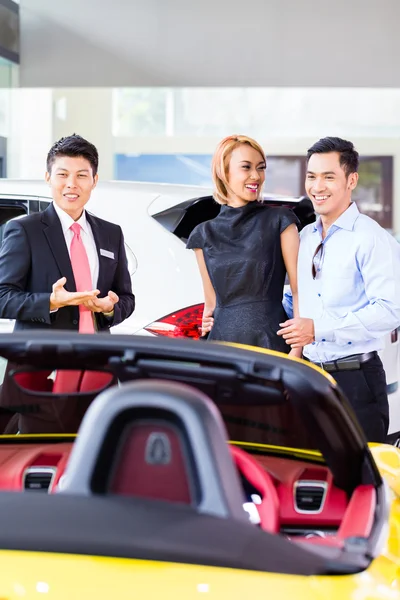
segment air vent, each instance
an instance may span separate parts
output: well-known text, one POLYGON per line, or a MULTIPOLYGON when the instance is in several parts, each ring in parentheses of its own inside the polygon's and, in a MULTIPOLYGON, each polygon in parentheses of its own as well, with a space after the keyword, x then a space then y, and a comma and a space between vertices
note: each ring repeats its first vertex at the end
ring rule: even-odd
POLYGON ((25 472, 23 478, 23 490, 28 491, 42 492, 46 493, 48 492, 56 471, 56 467, 29 467, 25 472))
POLYGON ((323 509, 328 486, 326 482, 300 480, 295 483, 294 490, 294 503, 296 512, 306 514, 315 514, 320 513, 323 509))

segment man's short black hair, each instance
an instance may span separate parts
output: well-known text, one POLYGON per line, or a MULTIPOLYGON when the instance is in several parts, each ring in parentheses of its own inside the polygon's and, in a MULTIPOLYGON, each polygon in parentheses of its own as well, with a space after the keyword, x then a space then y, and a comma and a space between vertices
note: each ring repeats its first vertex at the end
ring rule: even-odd
POLYGON ((56 158, 60 156, 75 157, 82 157, 88 161, 92 168, 93 177, 97 174, 98 168, 98 152, 95 146, 79 135, 75 134, 62 138, 53 144, 47 155, 47 172, 50 173, 56 158))
POLYGON ((308 149, 307 154, 307 163, 312 155, 316 153, 323 153, 338 152, 340 156, 339 162, 347 177, 352 173, 358 172, 359 160, 359 153, 356 151, 352 142, 336 137, 326 137, 321 139, 308 149))

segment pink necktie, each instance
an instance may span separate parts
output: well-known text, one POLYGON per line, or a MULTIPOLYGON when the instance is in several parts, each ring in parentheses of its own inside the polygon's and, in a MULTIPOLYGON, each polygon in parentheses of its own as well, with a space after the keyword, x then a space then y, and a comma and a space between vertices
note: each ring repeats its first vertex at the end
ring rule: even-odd
MULTIPOLYGON (((92 290, 92 281, 88 257, 81 237, 81 225, 75 223, 70 227, 74 235, 71 243, 70 254, 71 263, 77 291, 88 291, 92 290)), ((79 307, 79 333, 95 333, 92 312, 81 304, 79 307)))

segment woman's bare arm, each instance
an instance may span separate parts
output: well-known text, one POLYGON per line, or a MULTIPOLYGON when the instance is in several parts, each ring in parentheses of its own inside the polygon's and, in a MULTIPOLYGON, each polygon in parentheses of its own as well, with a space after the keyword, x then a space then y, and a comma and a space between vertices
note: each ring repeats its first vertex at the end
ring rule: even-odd
MULTIPOLYGON (((282 253, 289 281, 293 299, 293 317, 299 317, 298 287, 297 280, 297 266, 300 241, 298 230, 295 224, 290 224, 281 234, 281 245, 282 253)), ((301 356, 302 352, 300 348, 295 350, 291 350, 290 354, 297 356, 301 356)))
POLYGON ((202 326, 202 336, 209 332, 212 328, 214 320, 213 320, 212 316, 214 312, 216 304, 216 295, 207 269, 202 249, 195 249, 195 254, 203 284, 204 298, 205 299, 202 326))

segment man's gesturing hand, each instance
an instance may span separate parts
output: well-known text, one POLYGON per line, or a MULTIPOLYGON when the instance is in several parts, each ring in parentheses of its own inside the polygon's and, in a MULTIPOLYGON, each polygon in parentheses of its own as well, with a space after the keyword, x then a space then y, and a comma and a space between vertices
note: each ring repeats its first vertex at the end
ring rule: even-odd
POLYGON ((64 287, 67 280, 63 277, 55 282, 52 287, 52 292, 50 296, 50 312, 65 306, 75 306, 83 304, 88 301, 95 298, 100 293, 99 290, 95 290, 79 292, 68 292, 64 287))
POLYGON ((277 334, 282 336, 285 340, 287 344, 294 348, 300 348, 313 342, 315 338, 314 321, 311 319, 298 317, 291 319, 279 324, 282 329, 278 330, 277 334))
POLYGON ((109 291, 107 296, 103 298, 93 298, 88 300, 84 302, 85 307, 93 312, 97 312, 108 313, 114 311, 114 306, 119 300, 118 295, 112 291, 109 291))

